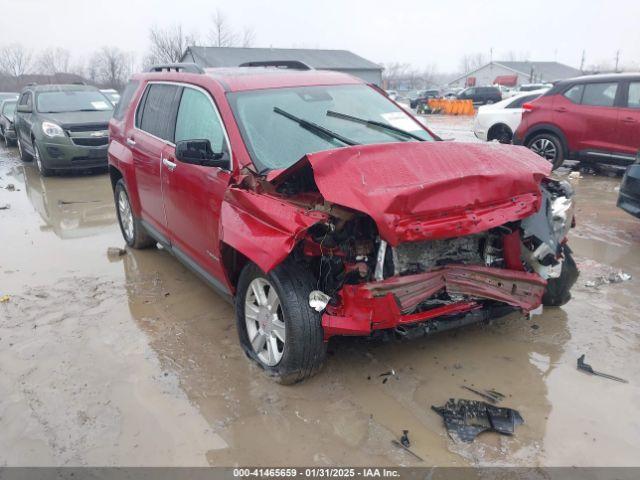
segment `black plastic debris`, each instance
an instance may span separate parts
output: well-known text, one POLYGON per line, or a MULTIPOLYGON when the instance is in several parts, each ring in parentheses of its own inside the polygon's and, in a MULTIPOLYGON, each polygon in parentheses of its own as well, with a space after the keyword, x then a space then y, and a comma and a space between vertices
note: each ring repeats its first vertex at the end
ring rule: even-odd
POLYGON ((403 430, 403 434, 400 439, 400 443, 404 446, 406 447, 410 447, 410 441, 408 437, 408 430, 403 430))
POLYGON ((577 368, 588 373, 605 378, 624 383, 628 383, 628 381, 619 377, 618 377, 600 372, 594 370, 589 364, 585 363, 585 353, 578 358, 577 363, 577 368))
POLYGON ((431 406, 433 410, 442 416, 449 435, 455 440, 460 440, 464 442, 471 442, 481 433, 485 431, 494 431, 506 435, 513 435, 516 426, 525 423, 518 411, 509 408, 497 407, 481 401, 461 399, 450 399, 443 407, 431 406))
POLYGON ((488 390, 481 391, 470 387, 465 385, 461 387, 476 394, 494 404, 499 402, 504 399, 504 395, 492 389, 488 390))

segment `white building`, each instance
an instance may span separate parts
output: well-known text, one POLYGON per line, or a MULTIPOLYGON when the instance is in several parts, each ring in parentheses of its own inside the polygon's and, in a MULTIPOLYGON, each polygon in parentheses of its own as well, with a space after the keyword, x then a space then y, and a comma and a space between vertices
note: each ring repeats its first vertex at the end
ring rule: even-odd
POLYGON ((448 84, 452 87, 479 86, 491 85, 498 83, 508 86, 513 86, 530 83, 542 83, 580 76, 582 72, 575 68, 556 62, 505 61, 496 61, 487 64, 475 70, 469 72, 455 79, 448 84))

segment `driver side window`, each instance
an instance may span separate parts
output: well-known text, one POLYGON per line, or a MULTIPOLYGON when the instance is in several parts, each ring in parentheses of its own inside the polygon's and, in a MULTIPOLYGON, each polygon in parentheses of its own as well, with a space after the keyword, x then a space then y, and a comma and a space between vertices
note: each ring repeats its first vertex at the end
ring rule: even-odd
POLYGON ((183 91, 177 117, 175 135, 175 142, 187 140, 196 140, 205 139, 209 140, 213 152, 217 153, 221 153, 227 150, 223 127, 221 121, 212 101, 207 95, 200 91, 192 88, 185 87, 183 91))

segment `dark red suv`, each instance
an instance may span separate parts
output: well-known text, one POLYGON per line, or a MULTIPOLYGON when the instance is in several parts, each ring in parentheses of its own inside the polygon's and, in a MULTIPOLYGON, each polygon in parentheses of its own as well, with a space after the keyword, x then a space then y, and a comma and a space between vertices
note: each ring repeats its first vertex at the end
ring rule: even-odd
POLYGON ((300 65, 274 63, 270 66, 203 70, 187 64, 154 67, 152 72, 136 75, 127 86, 110 123, 109 167, 121 230, 128 245, 137 249, 161 244, 228 299, 235 301, 238 334, 244 351, 278 381, 291 384, 311 375, 321 367, 328 339, 335 335, 370 335, 384 330, 408 338, 494 318, 514 310, 529 311, 541 306, 566 303, 578 272, 565 239, 573 220, 572 187, 547 178, 551 165, 523 147, 443 142, 378 89, 346 74, 312 70, 300 65))
POLYGON ((640 74, 613 74, 580 77, 559 82, 551 89, 533 102, 523 105, 522 120, 514 136, 513 143, 525 145, 551 162, 554 168, 559 167, 567 157, 583 161, 622 165, 632 164, 640 147, 640 74))

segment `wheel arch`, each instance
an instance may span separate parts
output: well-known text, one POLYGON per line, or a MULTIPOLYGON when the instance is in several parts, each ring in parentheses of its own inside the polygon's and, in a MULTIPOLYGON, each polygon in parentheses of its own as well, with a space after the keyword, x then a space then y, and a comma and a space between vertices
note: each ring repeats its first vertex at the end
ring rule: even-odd
POLYGON ((487 132, 487 140, 492 140, 492 133, 496 132, 498 128, 502 128, 503 127, 507 129, 512 137, 513 137, 514 133, 510 126, 505 123, 501 122, 499 122, 492 125, 487 132))
POLYGON ((541 134, 546 133, 552 134, 558 137, 561 143, 565 158, 569 156, 569 148, 566 136, 562 130, 555 125, 551 124, 539 124, 529 129, 526 134, 523 143, 526 147, 534 136, 541 134))

